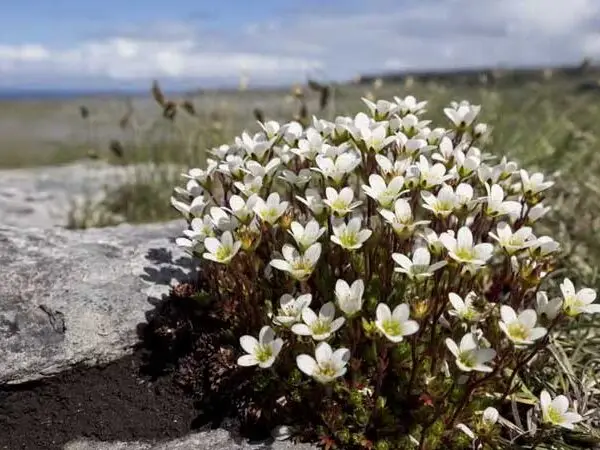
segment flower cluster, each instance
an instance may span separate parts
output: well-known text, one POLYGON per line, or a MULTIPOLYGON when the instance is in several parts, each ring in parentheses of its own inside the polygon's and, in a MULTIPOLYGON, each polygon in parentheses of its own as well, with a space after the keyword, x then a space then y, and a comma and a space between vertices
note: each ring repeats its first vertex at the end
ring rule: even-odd
POLYGON ((539 390, 533 430, 520 430, 509 400, 523 390, 532 367, 542 367, 551 355, 546 351, 561 329, 581 315, 600 312, 594 290, 576 287, 565 278, 556 298, 541 289, 557 266, 561 246, 549 236, 534 233, 535 224, 551 209, 543 203, 546 190, 554 184, 539 173, 529 173, 514 162, 482 151, 489 134, 488 126, 478 121, 480 107, 464 101, 444 108, 448 128, 435 128, 423 117, 427 103, 410 97, 372 102, 363 98, 369 112, 330 121, 313 118, 312 126, 304 128, 298 123, 265 122, 257 134, 244 133, 231 144, 212 149, 204 169, 195 168, 184 174, 186 185, 176 189, 171 203, 190 223, 177 244, 199 259, 201 275, 217 298, 235 298, 237 322, 231 325, 241 335, 238 365, 269 369, 277 379, 296 380, 278 385, 278 395, 290 409, 298 392, 312 397, 313 410, 322 423, 315 434, 343 447, 400 448, 405 439, 418 442, 422 448, 451 448, 466 437, 490 448, 517 439, 537 439, 552 426, 571 428, 583 419, 582 412, 569 411, 569 400, 562 394, 553 399, 541 384, 528 386, 527 392, 539 390))

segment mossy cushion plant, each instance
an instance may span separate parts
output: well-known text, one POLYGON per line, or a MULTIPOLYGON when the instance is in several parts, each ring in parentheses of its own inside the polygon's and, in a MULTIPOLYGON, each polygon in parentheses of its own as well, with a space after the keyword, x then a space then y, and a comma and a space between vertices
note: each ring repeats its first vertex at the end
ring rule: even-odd
POLYGON ((239 319, 230 331, 239 338, 238 365, 264 375, 254 388, 276 405, 272 423, 276 437, 319 442, 326 448, 425 449, 500 448, 518 445, 529 449, 541 444, 564 445, 572 432, 592 436, 591 415, 575 385, 556 383, 547 368, 557 366, 552 348, 561 331, 585 315, 600 312, 593 290, 576 286, 568 279, 559 280, 560 289, 552 275, 560 264, 560 244, 550 237, 535 234, 536 223, 551 209, 543 203, 545 191, 554 185, 540 173, 530 173, 504 158, 499 160, 483 151, 491 130, 477 120, 481 107, 463 101, 444 108, 448 128, 435 128, 424 118, 426 102, 410 97, 375 102, 363 99, 369 111, 330 122, 316 118, 306 129, 298 123, 261 122, 262 131, 253 135, 244 132, 233 144, 214 148, 205 168, 194 168, 184 175, 187 185, 175 189, 171 204, 184 215, 190 225, 176 242, 196 258, 212 294, 234 311, 239 319))

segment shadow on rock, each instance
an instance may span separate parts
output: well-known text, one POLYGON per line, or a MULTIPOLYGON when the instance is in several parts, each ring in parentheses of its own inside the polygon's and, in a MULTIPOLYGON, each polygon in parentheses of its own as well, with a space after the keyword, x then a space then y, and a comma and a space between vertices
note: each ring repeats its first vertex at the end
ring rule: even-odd
POLYGON ((148 258, 153 264, 145 270, 145 280, 169 286, 174 278, 179 284, 171 287, 170 292, 159 298, 154 297, 148 298, 154 309, 146 313, 147 322, 137 325, 143 364, 141 369, 146 376, 156 379, 171 375, 175 384, 194 400, 197 415, 190 425, 192 429, 223 427, 227 424, 240 423, 236 430, 227 427, 232 433, 232 439, 238 440, 237 434, 241 433, 240 441, 249 439, 263 442, 270 437, 270 429, 262 421, 260 408, 255 405, 256 401, 246 394, 253 392, 252 385, 256 378, 254 374, 237 366, 238 341, 227 318, 222 315, 222 305, 212 298, 202 274, 190 269, 193 262, 184 258, 174 258, 172 253, 163 249, 149 251, 148 258))

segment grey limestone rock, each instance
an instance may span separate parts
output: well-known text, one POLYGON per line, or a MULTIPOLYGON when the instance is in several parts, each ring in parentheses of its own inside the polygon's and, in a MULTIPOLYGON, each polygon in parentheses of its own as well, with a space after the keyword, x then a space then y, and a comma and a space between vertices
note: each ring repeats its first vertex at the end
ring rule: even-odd
POLYGON ((127 354, 138 341, 137 326, 146 322, 145 313, 153 309, 152 299, 160 299, 168 290, 172 280, 184 279, 190 268, 190 259, 174 245, 173 241, 185 226, 184 221, 174 221, 169 223, 137 226, 127 225, 82 231, 72 231, 59 228, 24 228, 0 225, 0 353, 0 383, 19 383, 48 376, 80 364, 92 365, 110 362, 127 354))

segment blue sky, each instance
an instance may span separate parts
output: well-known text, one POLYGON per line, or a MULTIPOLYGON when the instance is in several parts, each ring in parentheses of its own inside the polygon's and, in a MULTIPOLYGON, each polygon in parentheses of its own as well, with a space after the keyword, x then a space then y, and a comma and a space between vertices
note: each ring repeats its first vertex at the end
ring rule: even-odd
POLYGON ((0 87, 79 88, 119 88, 144 87, 154 77, 173 87, 233 85, 243 73, 253 85, 287 83, 305 80, 309 76, 331 79, 350 79, 358 73, 385 71, 478 66, 511 66, 578 62, 585 57, 600 57, 600 0, 326 0, 221 0, 208 2, 201 0, 11 0, 4 2, 0 16, 0 87))

